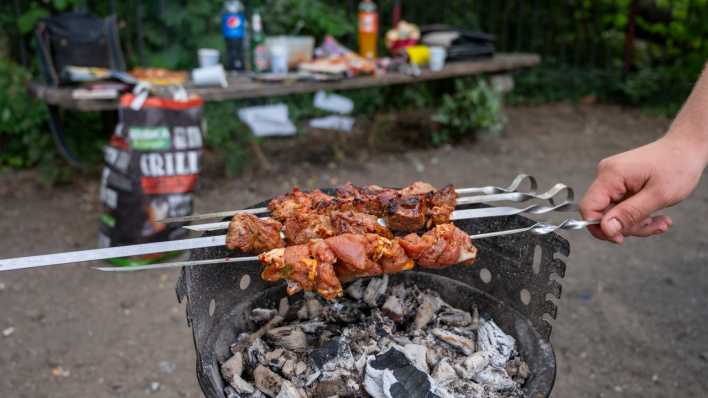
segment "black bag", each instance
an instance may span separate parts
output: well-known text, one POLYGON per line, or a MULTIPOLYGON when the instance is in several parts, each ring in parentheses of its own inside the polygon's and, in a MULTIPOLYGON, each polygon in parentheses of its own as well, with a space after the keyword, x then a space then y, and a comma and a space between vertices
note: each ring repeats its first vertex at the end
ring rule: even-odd
MULTIPOLYGON (((163 224, 159 220, 170 217, 180 217, 192 214, 193 206, 193 192, 198 181, 202 151, 203 116, 203 100, 199 97, 191 97, 183 101, 151 96, 136 110, 132 106, 136 98, 133 94, 126 94, 121 97, 119 112, 120 121, 105 151, 106 164, 103 173, 100 196, 103 205, 98 246, 104 247, 153 242, 185 238, 188 231, 182 228, 184 223, 163 224)), ((150 255, 136 258, 111 260, 115 265, 133 265, 162 260, 170 255, 150 255)))
POLYGON ((36 33, 43 72, 49 84, 56 85, 66 81, 62 77, 62 73, 65 67, 72 66, 100 67, 121 71, 125 71, 125 63, 120 46, 115 15, 103 19, 84 13, 65 13, 42 19, 37 26, 36 33))

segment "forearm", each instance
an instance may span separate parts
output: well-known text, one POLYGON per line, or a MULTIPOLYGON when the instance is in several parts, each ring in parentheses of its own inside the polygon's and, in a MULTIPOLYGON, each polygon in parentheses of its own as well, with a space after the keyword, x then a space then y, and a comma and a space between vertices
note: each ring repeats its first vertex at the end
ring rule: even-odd
POLYGON ((691 94, 672 124, 664 139, 665 140, 675 145, 676 151, 676 155, 683 156, 696 156, 701 160, 704 168, 708 163, 708 63, 698 81, 695 85, 691 94))

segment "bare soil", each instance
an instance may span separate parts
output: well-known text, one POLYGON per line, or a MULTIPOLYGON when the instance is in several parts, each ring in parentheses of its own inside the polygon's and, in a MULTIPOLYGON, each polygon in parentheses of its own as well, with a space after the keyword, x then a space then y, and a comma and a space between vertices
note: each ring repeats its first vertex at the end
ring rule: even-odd
MULTIPOLYGON (((572 249, 552 338, 558 362, 558 375, 553 397, 708 397, 708 224, 702 221, 708 213, 708 185, 704 181, 690 199, 667 212, 674 218, 674 229, 664 236, 643 240, 630 240, 622 247, 594 240, 584 231, 567 233, 572 249)), ((174 288, 178 270, 116 275, 96 272, 84 264, 0 274, 0 397, 200 397, 194 369, 195 360, 190 329, 186 325, 183 307, 176 302, 174 288)), ((255 203, 298 184, 302 187, 329 186, 347 181, 397 186, 419 179, 465 186, 508 183, 519 171, 535 175, 546 188, 559 180, 574 186, 581 194, 593 178, 598 159, 658 138, 670 121, 641 115, 638 111, 611 106, 554 104, 507 109, 510 123, 504 136, 436 149, 389 153, 364 149, 322 161, 317 152, 306 161, 271 159, 276 165, 273 173, 250 172, 239 178, 228 179, 207 172, 197 196, 197 212, 223 210, 255 203)), ((89 179, 74 185, 51 189, 40 187, 33 173, 0 174, 0 258, 93 247, 96 243, 99 209, 97 180, 89 179)), ((330 144, 314 140, 323 154, 330 144)))

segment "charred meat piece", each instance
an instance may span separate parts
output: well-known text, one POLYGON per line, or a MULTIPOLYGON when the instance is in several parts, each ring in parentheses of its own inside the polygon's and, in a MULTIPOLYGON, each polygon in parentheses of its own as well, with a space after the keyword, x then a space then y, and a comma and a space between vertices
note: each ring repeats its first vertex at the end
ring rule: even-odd
POLYGON ((391 239, 375 234, 356 235, 352 234, 344 234, 325 240, 339 260, 335 268, 341 280, 348 281, 358 277, 379 275, 383 273, 395 273, 414 268, 414 263, 406 254, 397 239, 391 239))
POLYGON ((309 211, 314 208, 320 203, 325 203, 330 202, 333 198, 319 190, 315 190, 307 193, 301 191, 295 187, 292 192, 287 194, 275 197, 269 203, 268 207, 273 217, 278 220, 284 220, 290 216, 300 213, 309 211))
POLYGON ((239 250, 245 253, 249 253, 258 254, 276 248, 284 247, 285 243, 281 237, 280 232, 282 227, 281 223, 275 220, 266 218, 262 219, 250 214, 237 214, 233 216, 229 226, 226 239, 226 245, 229 250, 239 250))
POLYGON ((418 195, 400 196, 400 195, 390 200, 386 205, 384 217, 390 230, 409 232, 417 231, 425 227, 427 222, 427 208, 425 199, 425 195, 418 195))
POLYGON ((321 239, 330 237, 335 235, 336 231, 331 223, 331 219, 328 215, 311 212, 300 212, 286 218, 284 222, 284 234, 288 244, 304 244, 313 239, 321 239))
POLYGON ((450 218, 455 208, 457 199, 457 193, 452 185, 448 185, 439 190, 427 193, 428 211, 428 227, 429 227, 450 222, 450 218))
POLYGON ((356 234, 372 233, 388 237, 392 237, 391 231, 386 227, 379 224, 377 216, 370 214, 360 212, 348 211, 335 211, 330 214, 332 225, 337 234, 351 233, 356 234))
POLYGON ((430 268, 444 268, 455 264, 468 265, 473 264, 476 258, 477 249, 473 246, 469 237, 465 232, 456 227, 452 224, 442 224, 427 232, 422 237, 415 234, 410 234, 404 237, 400 242, 407 255, 416 261, 420 266, 430 268))
POLYGON ((400 190, 399 193, 404 196, 411 195, 415 195, 426 194, 431 193, 436 191, 435 187, 428 183, 420 181, 416 181, 410 185, 400 190))

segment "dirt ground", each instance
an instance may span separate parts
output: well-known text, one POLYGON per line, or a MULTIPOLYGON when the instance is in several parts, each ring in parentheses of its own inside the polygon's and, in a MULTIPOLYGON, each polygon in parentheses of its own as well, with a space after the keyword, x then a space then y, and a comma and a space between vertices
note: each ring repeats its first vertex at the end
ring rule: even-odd
MULTIPOLYGON (((565 233, 572 247, 552 339, 559 365, 554 397, 706 397, 708 388, 708 223, 701 221, 708 213, 708 184, 704 181, 689 200, 668 212, 674 217, 674 229, 664 236, 645 240, 630 240, 622 247, 594 240, 584 231, 565 233)), ((183 306, 176 302, 174 288, 178 270, 115 275, 97 272, 81 264, 61 268, 0 273, 0 397, 201 397, 195 377, 191 331, 186 325, 183 306)), ((669 121, 643 116, 639 112, 616 107, 557 104, 507 109, 510 121, 505 137, 457 146, 402 154, 367 155, 356 161, 333 163, 327 165, 291 164, 278 175, 253 175, 232 179, 205 177, 196 205, 198 212, 222 210, 252 204, 297 184, 305 187, 330 185, 345 182, 403 185, 416 179, 466 186, 508 183, 519 171, 535 175, 545 188, 560 180, 583 192, 594 175, 596 162, 607 155, 644 143, 660 135, 669 121)), ((52 190, 38 187, 31 174, 0 175, 0 258, 92 247, 96 241, 98 221, 97 180, 52 190)))

